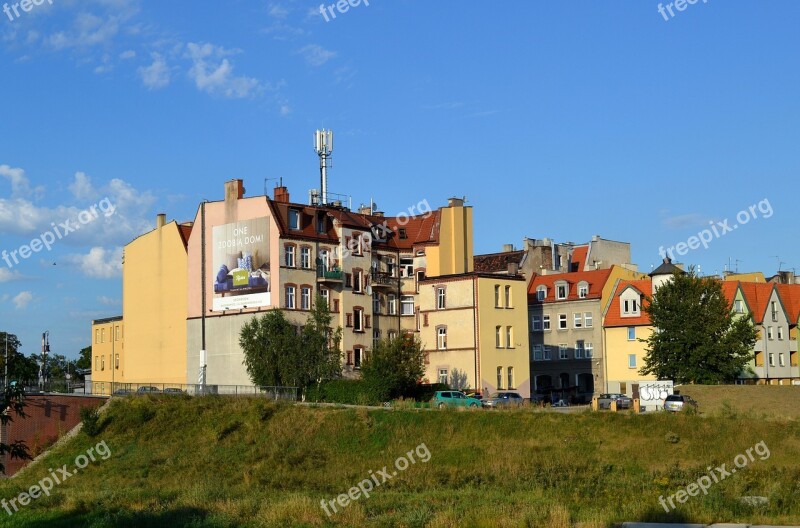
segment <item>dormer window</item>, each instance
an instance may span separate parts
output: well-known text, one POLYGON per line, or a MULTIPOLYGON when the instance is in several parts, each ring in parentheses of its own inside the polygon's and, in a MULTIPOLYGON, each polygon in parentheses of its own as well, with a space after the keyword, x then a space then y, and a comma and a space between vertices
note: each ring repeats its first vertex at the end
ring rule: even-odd
POLYGON ((638 317, 640 314, 640 299, 638 293, 632 290, 625 292, 620 300, 621 304, 621 313, 623 317, 638 317))
POLYGON ((300 230, 300 211, 293 209, 289 209, 289 228, 292 230, 300 230))
POLYGON ((407 239, 407 233, 406 228, 399 228, 398 232, 399 234, 399 238, 402 239, 407 239))
POLYGON ((580 282, 578 286, 578 294, 579 298, 583 299, 587 297, 589 292, 589 287, 588 283, 584 282, 580 282))
POLYGON ((541 302, 544 301, 547 295, 547 287, 545 286, 539 286, 537 289, 537 300, 541 302))
POLYGON ((556 287, 556 298, 559 300, 563 300, 567 298, 568 294, 568 284, 561 282, 563 283, 557 283, 555 287, 556 287))

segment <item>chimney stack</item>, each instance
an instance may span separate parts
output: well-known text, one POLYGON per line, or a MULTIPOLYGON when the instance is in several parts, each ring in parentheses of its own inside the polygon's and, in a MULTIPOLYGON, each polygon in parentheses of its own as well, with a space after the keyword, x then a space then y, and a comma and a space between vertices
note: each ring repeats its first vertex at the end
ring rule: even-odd
POLYGON ((245 191, 243 184, 243 180, 239 179, 234 179, 225 183, 225 198, 226 202, 230 200, 238 200, 243 198, 245 191))
POLYGON ((511 276, 517 276, 519 272, 519 264, 515 262, 509 262, 508 265, 508 275, 511 276))
POLYGON ((161 213, 157 215, 156 228, 157 229, 161 229, 166 223, 166 214, 161 213))
POLYGON ((282 203, 290 203, 290 196, 287 187, 283 186, 278 186, 274 188, 274 201, 282 203))
POLYGON ((512 244, 504 244, 503 247, 503 252, 505 253, 514 251, 514 245, 512 244))
POLYGON ((451 207, 463 207, 465 201, 461 198, 453 197, 448 199, 448 206, 451 207))

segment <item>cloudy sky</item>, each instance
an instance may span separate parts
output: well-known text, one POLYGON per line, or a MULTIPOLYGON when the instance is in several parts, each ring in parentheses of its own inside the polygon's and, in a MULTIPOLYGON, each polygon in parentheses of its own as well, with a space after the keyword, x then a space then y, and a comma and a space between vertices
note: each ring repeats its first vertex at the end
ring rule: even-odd
POLYGON ((800 31, 800 4, 793 0, 713 0, 659 13, 657 1, 485 2, 374 0, 342 12, 304 1, 229 1, 47 0, 26 12, 10 3, 0 20, 0 246, 9 260, 0 262, 0 328, 19 335, 26 355, 38 350, 41 331, 50 330, 53 351, 73 357, 90 342, 90 320, 121 313, 121 247, 153 226, 159 211, 181 221, 191 220, 200 200, 221 200, 224 180, 243 177, 249 195, 261 194, 281 177, 296 201, 307 201, 308 190, 318 185, 318 163, 312 149, 313 130, 325 126, 337 134, 329 189, 352 197, 354 206, 372 199, 390 215, 425 200, 440 206, 450 196, 464 196, 475 209, 476 251, 491 252, 527 237, 582 242, 595 236, 632 242, 634 261, 645 271, 660 262, 659 249, 673 247, 708 228, 709 242, 676 258, 712 274, 727 266, 769 273, 800 266, 795 222, 800 158, 800 31), (18 252, 33 239, 49 241, 30 254, 18 252))

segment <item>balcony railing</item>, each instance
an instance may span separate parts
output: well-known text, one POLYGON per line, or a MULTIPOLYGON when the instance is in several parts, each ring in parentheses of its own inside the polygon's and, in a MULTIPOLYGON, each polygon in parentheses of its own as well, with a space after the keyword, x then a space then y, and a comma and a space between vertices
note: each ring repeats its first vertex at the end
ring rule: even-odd
POLYGON ((390 287, 396 284, 397 279, 393 277, 387 272, 372 272, 371 275, 370 282, 373 287, 390 287))
POLYGON ((343 273, 341 269, 335 268, 328 270, 321 268, 317 268, 317 279, 320 281, 337 281, 341 282, 343 279, 343 273))

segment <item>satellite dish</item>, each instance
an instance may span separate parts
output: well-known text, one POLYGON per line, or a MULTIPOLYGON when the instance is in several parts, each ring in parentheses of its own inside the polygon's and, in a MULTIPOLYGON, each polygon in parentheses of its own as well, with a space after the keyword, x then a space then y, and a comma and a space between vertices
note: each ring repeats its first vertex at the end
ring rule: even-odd
POLYGON ((368 295, 372 295, 372 289, 371 285, 367 285, 365 289, 366 294, 368 295))

